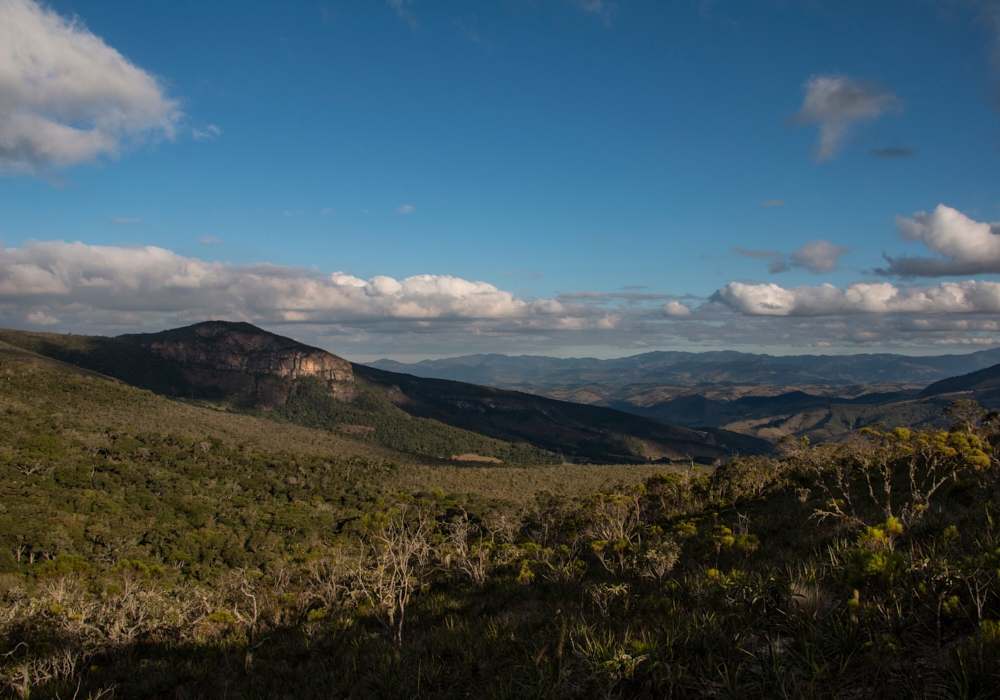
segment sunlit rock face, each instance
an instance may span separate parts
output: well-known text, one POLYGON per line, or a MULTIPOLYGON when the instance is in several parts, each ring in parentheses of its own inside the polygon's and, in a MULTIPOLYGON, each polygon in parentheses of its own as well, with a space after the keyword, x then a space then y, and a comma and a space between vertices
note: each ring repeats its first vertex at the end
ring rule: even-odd
POLYGON ((326 351, 301 344, 291 339, 269 333, 248 324, 220 322, 206 322, 189 328, 191 332, 182 338, 174 337, 152 340, 149 345, 150 349, 163 357, 185 364, 209 365, 219 370, 235 371, 247 374, 267 374, 294 379, 305 376, 315 377, 325 381, 354 382, 351 363, 326 351))
POLYGON ((257 404, 266 407, 283 404, 294 389, 294 381, 303 378, 315 378, 326 385, 331 395, 349 402, 354 396, 354 375, 350 362, 333 354, 263 330, 246 323, 210 321, 179 329, 154 334, 131 336, 132 341, 140 348, 177 369, 183 378, 182 386, 171 392, 182 397, 193 388, 192 396, 252 396, 257 404))

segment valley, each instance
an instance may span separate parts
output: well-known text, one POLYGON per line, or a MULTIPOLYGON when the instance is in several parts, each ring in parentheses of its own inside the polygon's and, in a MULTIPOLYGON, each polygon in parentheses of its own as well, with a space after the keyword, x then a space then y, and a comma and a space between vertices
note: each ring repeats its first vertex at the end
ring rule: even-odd
POLYGON ((724 686, 736 697, 773 697, 774 687, 811 687, 815 697, 835 699, 880 686, 888 699, 936 692, 958 699, 967 687, 987 698, 998 674, 995 582, 998 419, 971 400, 991 401, 1000 382, 995 366, 920 386, 809 386, 625 387, 604 392, 604 407, 365 367, 245 324, 211 322, 160 333, 112 338, 0 331, 0 694, 14 698, 223 697, 231 690, 266 698, 435 697, 715 697, 724 686), (688 428, 656 417, 725 426, 688 428), (826 441, 777 440, 821 434, 826 441))
POLYGON ((945 427, 942 410, 960 391, 989 409, 1000 408, 1000 397, 987 382, 960 388, 945 381, 952 376, 988 371, 1000 361, 1000 351, 988 350, 969 354, 917 357, 890 354, 837 356, 767 356, 726 351, 701 353, 657 352, 613 360, 543 358, 482 355, 408 364, 380 361, 371 364, 421 376, 474 379, 495 386, 514 388, 562 400, 605 407, 684 426, 717 428, 773 441, 789 436, 814 441, 843 440, 859 429, 877 424, 945 427))

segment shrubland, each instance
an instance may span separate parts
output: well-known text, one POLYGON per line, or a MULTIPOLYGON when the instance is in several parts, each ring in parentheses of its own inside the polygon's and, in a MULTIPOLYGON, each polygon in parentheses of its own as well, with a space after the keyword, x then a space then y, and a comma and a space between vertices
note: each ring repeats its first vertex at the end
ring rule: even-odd
POLYGON ((534 485, 530 494, 476 488, 511 467, 447 467, 458 475, 444 490, 413 475, 446 466, 393 460, 387 451, 290 426, 302 439, 281 438, 281 424, 177 404, 106 380, 7 362, 0 369, 0 693, 12 698, 171 698, 524 697, 953 698, 996 697, 1000 681, 1000 524, 997 511, 999 422, 969 402, 949 406, 948 429, 924 431, 876 426, 839 445, 786 441, 779 456, 736 458, 704 470, 693 465, 667 473, 621 472, 622 482, 586 493, 534 485))

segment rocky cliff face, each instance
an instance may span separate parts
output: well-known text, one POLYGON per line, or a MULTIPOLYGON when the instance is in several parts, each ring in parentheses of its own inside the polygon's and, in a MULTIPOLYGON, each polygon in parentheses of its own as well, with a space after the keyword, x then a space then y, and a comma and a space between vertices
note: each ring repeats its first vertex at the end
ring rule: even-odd
MULTIPOLYGON (((293 387, 294 380, 310 376, 324 382, 332 395, 343 400, 351 400, 354 395, 354 376, 350 362, 330 353, 263 330, 249 324, 212 321, 161 333, 128 336, 143 354, 148 353, 178 369, 188 386, 210 388, 223 395, 251 395, 263 406, 283 404, 293 387)), ((182 388, 176 394, 185 395, 182 388)))
POLYGON ((151 335, 147 344, 150 350, 164 358, 183 364, 208 366, 221 371, 232 371, 250 375, 271 375, 283 378, 315 377, 323 381, 354 382, 354 377, 350 363, 332 354, 262 330, 248 324, 219 322, 205 322, 183 330, 191 330, 185 337, 176 337, 176 333, 151 335))

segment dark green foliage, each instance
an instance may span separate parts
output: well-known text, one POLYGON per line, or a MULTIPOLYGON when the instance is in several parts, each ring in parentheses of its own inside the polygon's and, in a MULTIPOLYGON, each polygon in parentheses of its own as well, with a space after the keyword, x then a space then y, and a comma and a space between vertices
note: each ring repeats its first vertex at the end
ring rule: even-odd
POLYGON ((333 430, 344 429, 353 430, 357 438, 402 451, 432 457, 445 458, 470 453, 501 460, 504 464, 515 465, 559 464, 564 460, 561 456, 524 442, 508 442, 491 438, 438 421, 411 415, 389 401, 384 392, 362 379, 356 380, 356 397, 349 403, 331 397, 324 384, 314 379, 304 378, 296 381, 294 390, 284 404, 268 412, 258 411, 255 415, 268 416, 309 427, 333 430))
POLYGON ((419 378, 409 375, 392 373, 360 365, 354 365, 356 376, 399 395, 401 407, 411 415, 430 419, 506 441, 526 442, 580 461, 615 464, 651 461, 695 460, 705 464, 736 454, 767 454, 773 451, 771 444, 761 439, 713 428, 694 430, 611 409, 562 401, 516 392, 444 380, 419 378))
POLYGON ((277 698, 418 697, 595 698, 733 697, 738 698, 990 698, 1000 686, 1000 527, 997 504, 1000 470, 993 452, 1000 440, 993 418, 959 405, 947 417, 954 431, 875 430, 839 446, 787 441, 780 456, 737 458, 708 471, 693 468, 573 499, 543 493, 521 506, 435 489, 412 495, 390 487, 402 468, 376 460, 272 449, 194 431, 101 427, 99 414, 141 404, 142 392, 106 381, 0 365, 0 566, 0 694, 14 698, 277 698))

